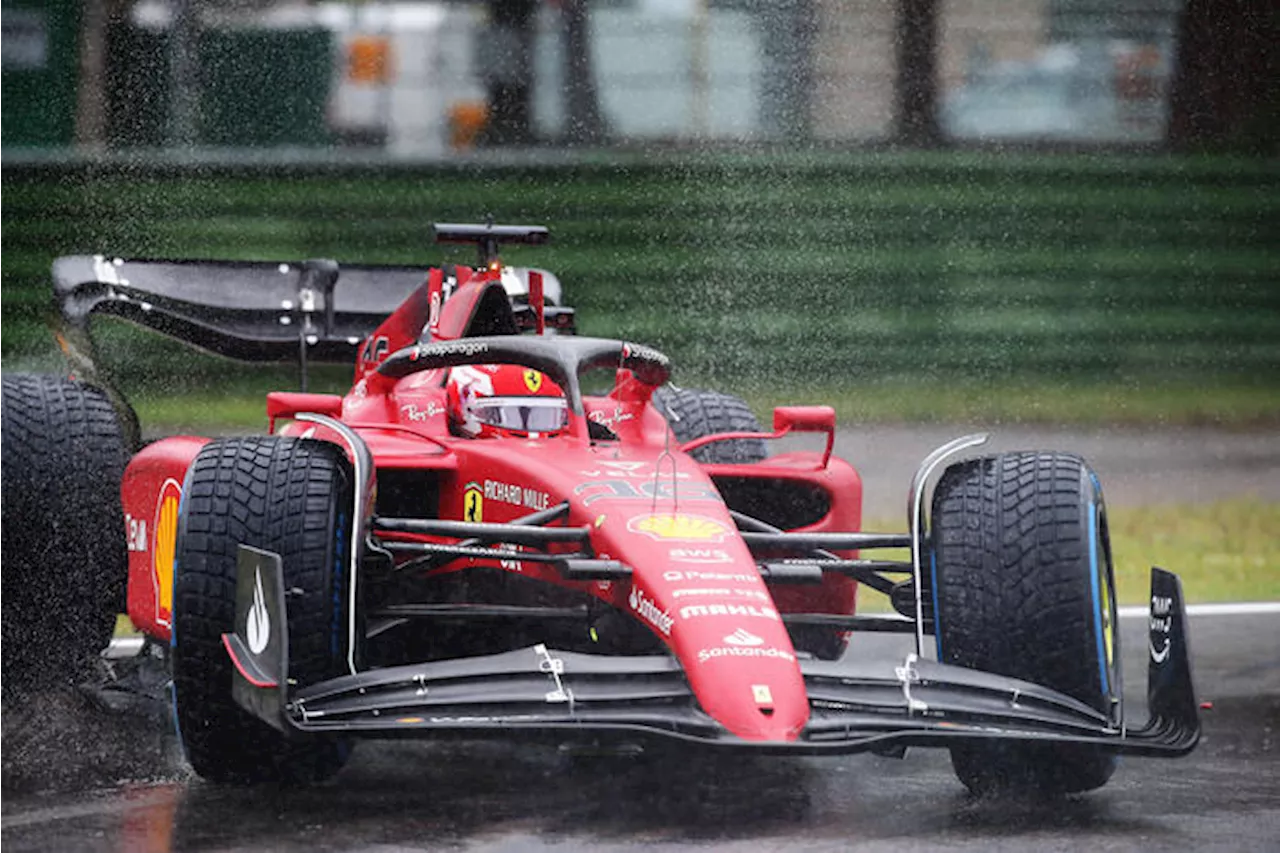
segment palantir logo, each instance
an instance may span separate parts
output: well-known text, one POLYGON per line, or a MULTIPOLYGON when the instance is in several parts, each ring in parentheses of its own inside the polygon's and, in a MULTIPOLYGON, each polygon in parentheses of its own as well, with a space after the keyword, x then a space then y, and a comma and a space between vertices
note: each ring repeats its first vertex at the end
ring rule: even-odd
POLYGON ((724 642, 729 645, 740 646, 758 646, 763 644, 763 639, 743 629, 740 628, 733 633, 724 637, 724 642))
POLYGON ((255 569, 255 586, 253 603, 247 615, 246 624, 246 634, 250 651, 254 654, 261 654, 267 647, 270 637, 270 617, 266 606, 260 571, 255 569))

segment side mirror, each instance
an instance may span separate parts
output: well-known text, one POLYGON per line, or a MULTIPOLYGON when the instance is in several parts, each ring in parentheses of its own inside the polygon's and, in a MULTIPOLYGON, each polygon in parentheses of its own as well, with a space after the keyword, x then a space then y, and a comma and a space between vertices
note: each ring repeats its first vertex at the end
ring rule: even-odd
POLYGON ((278 418, 292 418, 302 411, 336 418, 341 415, 343 399, 340 395, 297 392, 268 392, 267 398, 268 432, 274 433, 275 423, 278 418))
POLYGON ((826 468, 833 451, 836 421, 835 410, 829 406, 775 406, 773 423, 775 435, 779 436, 791 432, 818 432, 827 434, 826 446, 820 467, 826 468))
POLYGON ((834 432, 836 423, 835 410, 829 406, 779 406, 774 409, 773 427, 775 432, 834 432))

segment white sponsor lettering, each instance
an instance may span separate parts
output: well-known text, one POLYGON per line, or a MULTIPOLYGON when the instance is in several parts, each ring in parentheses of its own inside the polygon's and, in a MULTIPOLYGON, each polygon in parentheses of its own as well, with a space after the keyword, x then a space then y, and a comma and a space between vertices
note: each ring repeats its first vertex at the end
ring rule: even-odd
POLYGON ((765 640, 741 628, 723 638, 723 640, 726 644, 736 646, 762 646, 765 640))
POLYGON ((401 407, 401 412, 406 419, 411 421, 418 422, 426 421, 432 417, 445 414, 445 408, 432 400, 426 405, 425 409, 420 408, 415 404, 407 404, 401 407))
POLYGON ((678 562, 682 562, 708 564, 732 562, 732 558, 725 549, 713 548, 685 548, 674 548, 669 551, 669 559, 678 562))
POLYGON ((488 351, 490 346, 486 343, 462 340, 447 342, 418 345, 416 352, 416 357, 445 356, 459 354, 465 356, 479 355, 488 351))
POLYGON ((630 593, 629 602, 632 609, 643 619, 649 623, 666 636, 670 637, 674 618, 666 611, 661 609, 638 588, 633 586, 630 593))
MULTIPOLYGON (((502 569, 519 573, 523 572, 523 564, 520 560, 508 558, 499 560, 499 564, 502 569)), ((501 543, 495 550, 502 552, 513 554, 517 554, 523 550, 522 546, 516 544, 506 543, 501 543)))
POLYGON ((1169 637, 1164 637, 1163 645, 1158 651, 1153 641, 1149 641, 1149 646, 1151 658, 1153 662, 1159 664, 1164 662, 1169 656, 1171 649, 1171 641, 1169 637))
POLYGON ((752 604, 708 604, 704 605, 686 605, 679 610, 681 619, 690 619, 714 616, 745 616, 779 621, 778 613, 772 608, 765 606, 758 607, 752 604))
POLYGON ((726 588, 680 588, 673 591, 673 597, 718 596, 727 597, 731 595, 732 591, 726 588))
POLYGON ((484 498, 536 510, 546 510, 550 505, 549 495, 536 489, 512 483, 505 483, 493 480, 484 480, 484 498))
POLYGON ((671 582, 686 581, 726 583, 730 582, 743 583, 754 583, 760 581, 759 576, 751 574, 690 570, 679 571, 671 570, 663 573, 664 580, 671 582))
POLYGON ((147 523, 145 519, 137 519, 126 513, 127 550, 142 552, 149 550, 149 540, 147 536, 147 523))
POLYGON ((795 656, 788 652, 770 647, 725 646, 703 649, 698 652, 698 661, 702 663, 721 658, 768 658, 784 660, 791 662, 795 661, 795 656))
POLYGON ((1171 597, 1157 596, 1152 596, 1151 601, 1151 612, 1153 616, 1166 616, 1171 613, 1173 601, 1171 597))
POLYGON ((618 423, 634 419, 634 415, 626 412, 620 407, 615 407, 611 415, 607 414, 602 410, 596 410, 591 412, 589 416, 590 420, 598 424, 611 428, 618 423))

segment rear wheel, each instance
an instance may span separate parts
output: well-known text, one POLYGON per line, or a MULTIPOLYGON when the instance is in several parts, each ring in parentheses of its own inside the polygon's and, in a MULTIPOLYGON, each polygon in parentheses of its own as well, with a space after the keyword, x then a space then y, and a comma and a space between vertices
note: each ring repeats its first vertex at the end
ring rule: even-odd
POLYGON ((244 783, 268 781, 305 782, 320 781, 341 769, 349 749, 343 741, 318 738, 290 739, 240 708, 232 699, 232 666, 220 636, 234 630, 238 545, 243 544, 280 554, 287 600, 290 681, 303 686, 347 672, 350 543, 353 481, 349 462, 335 444, 273 436, 211 442, 193 461, 184 489, 175 562, 175 613, 173 661, 178 727, 188 759, 198 774, 214 781, 244 783))
POLYGON ((123 610, 127 567, 126 539, 119 489, 128 454, 119 421, 107 396, 97 389, 62 377, 12 374, 3 375, 2 495, 4 571, 3 665, 5 693, 57 683, 75 683, 90 673, 94 657, 110 642, 117 614, 123 610))
MULTIPOLYGON (((677 388, 665 386, 655 390, 652 399, 654 404, 667 420, 677 441, 685 443, 704 436, 724 432, 762 432, 761 425, 742 398, 719 392, 677 388)), ((690 455, 703 463, 752 463, 762 461, 767 454, 763 439, 740 439, 715 442, 696 449, 690 455)))
MULTIPOLYGON (((1054 689, 1102 711, 1114 725, 1122 719, 1114 577, 1105 509, 1097 478, 1080 457, 1058 453, 1021 451, 950 465, 938 484, 933 501, 934 568, 932 578, 939 659, 944 662, 1022 679, 1054 689)), ((1066 793, 1090 790, 1105 784, 1115 770, 1116 754, 1098 747, 996 740, 951 748, 954 769, 962 782, 975 793, 1028 790, 1041 793, 1066 793)))

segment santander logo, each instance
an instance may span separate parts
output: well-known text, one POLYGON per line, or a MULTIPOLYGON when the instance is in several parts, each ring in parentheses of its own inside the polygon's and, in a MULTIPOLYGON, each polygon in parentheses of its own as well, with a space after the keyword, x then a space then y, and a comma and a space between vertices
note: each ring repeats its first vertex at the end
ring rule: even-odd
POLYGON ((728 645, 741 646, 758 646, 763 644, 763 639, 743 629, 740 628, 733 633, 724 637, 723 641, 728 645))
POLYGON ((632 609, 643 619, 652 625, 665 636, 670 636, 674 619, 669 612, 661 609, 638 588, 633 586, 629 596, 629 603, 632 609))

